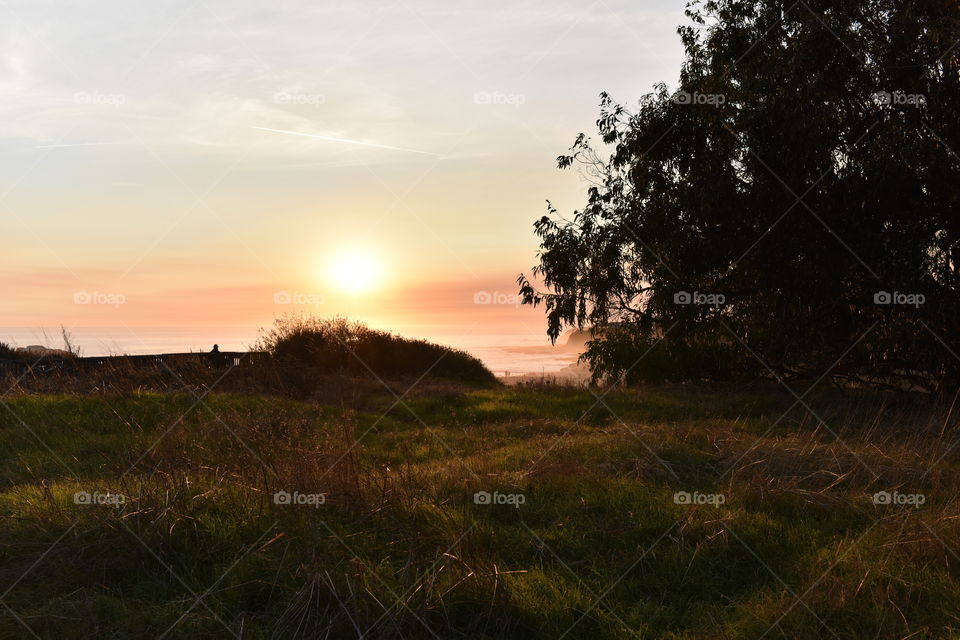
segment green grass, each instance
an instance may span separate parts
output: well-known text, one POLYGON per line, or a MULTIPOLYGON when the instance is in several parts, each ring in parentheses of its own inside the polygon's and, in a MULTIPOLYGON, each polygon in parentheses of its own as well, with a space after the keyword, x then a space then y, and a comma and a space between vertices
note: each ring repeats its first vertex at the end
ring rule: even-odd
POLYGON ((945 409, 874 394, 813 394, 808 400, 829 429, 798 406, 776 424, 794 398, 771 390, 684 387, 612 391, 600 403, 590 390, 535 387, 468 389, 437 385, 412 390, 401 403, 384 391, 336 408, 256 395, 211 394, 198 404, 192 395, 147 393, 91 396, 18 395, 5 398, 0 410, 0 601, 1 638, 135 638, 164 636, 170 638, 590 638, 940 638, 960 635, 960 519, 955 422, 945 409), (881 490, 925 494, 922 508, 874 505, 870 495, 881 490), (321 506, 274 504, 276 491, 326 494, 321 506), (474 504, 477 491, 523 495, 521 506, 474 504), (77 491, 125 496, 120 505, 75 505, 77 491), (720 506, 676 504, 677 491, 725 496, 720 506))

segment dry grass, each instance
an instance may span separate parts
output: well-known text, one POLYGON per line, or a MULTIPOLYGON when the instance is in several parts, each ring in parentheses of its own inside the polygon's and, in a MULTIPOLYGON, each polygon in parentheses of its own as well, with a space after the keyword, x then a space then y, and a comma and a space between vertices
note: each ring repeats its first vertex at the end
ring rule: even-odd
MULTIPOLYGON (((960 435, 951 409, 905 395, 815 392, 805 400, 825 424, 799 406, 784 415, 794 398, 767 389, 675 388, 612 391, 600 404, 588 390, 532 387, 477 390, 440 383, 412 392, 401 402, 362 383, 326 404, 250 395, 212 394, 198 404, 191 394, 108 393, 91 396, 15 395, 0 410, 3 491, 0 495, 0 577, 12 588, 3 600, 39 637, 159 637, 221 637, 266 638, 356 637, 597 638, 657 637, 932 638, 957 634, 960 468, 952 445, 960 435), (118 507, 73 504, 75 491, 122 493, 128 499, 118 507), (873 504, 876 491, 924 494, 922 507, 873 504), (724 494, 719 507, 675 504, 676 491, 724 494), (276 505, 277 491, 325 494, 322 505, 276 505), (523 495, 521 507, 473 503, 477 491, 523 495)), ((0 620, 0 636, 28 633, 10 613, 0 620)))

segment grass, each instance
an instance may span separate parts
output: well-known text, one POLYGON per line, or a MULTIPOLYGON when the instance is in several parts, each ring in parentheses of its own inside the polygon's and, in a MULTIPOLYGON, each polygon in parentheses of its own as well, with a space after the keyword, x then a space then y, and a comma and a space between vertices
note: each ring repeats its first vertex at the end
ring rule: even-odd
POLYGON ((144 392, 7 396, 0 408, 0 637, 141 638, 354 638, 940 638, 960 635, 960 518, 955 423, 948 409, 903 396, 817 391, 804 399, 825 424, 798 405, 790 395, 766 388, 678 387, 610 391, 537 387, 467 388, 425 381, 399 401, 383 388, 332 405, 248 394, 211 393, 200 403, 190 394, 144 392), (924 495, 924 505, 876 505, 870 497, 877 491, 924 495), (275 493, 325 494, 323 505, 275 504, 275 493), (676 492, 724 495, 721 505, 676 504, 676 492), (476 492, 521 495, 522 505, 474 503, 476 492), (75 492, 125 497, 123 504, 74 504, 75 492))

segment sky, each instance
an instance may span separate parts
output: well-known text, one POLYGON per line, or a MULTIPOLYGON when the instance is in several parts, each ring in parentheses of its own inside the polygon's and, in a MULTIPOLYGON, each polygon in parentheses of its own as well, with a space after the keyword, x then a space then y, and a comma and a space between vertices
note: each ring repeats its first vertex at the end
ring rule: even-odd
POLYGON ((517 308, 515 278, 535 263, 538 244, 531 224, 546 212, 546 199, 567 213, 583 204, 586 186, 577 172, 557 170, 555 162, 580 132, 594 133, 601 90, 629 106, 660 81, 675 87, 683 53, 675 28, 684 22, 682 1, 540 1, 254 2, 227 0, 86 3, 29 1, 0 3, 0 219, 4 220, 0 327, 261 327, 283 313, 341 314, 420 337, 465 334, 546 336, 542 309, 517 308))

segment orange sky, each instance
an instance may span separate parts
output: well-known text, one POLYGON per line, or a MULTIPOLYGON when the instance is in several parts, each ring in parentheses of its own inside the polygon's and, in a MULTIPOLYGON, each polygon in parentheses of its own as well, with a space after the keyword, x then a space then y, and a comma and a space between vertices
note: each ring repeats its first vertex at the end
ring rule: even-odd
POLYGON ((576 172, 559 172, 554 164, 580 131, 593 132, 600 90, 630 104, 659 81, 675 81, 682 52, 674 27, 683 22, 681 2, 649 1, 499 3, 456 7, 432 0, 371 7, 292 2, 270 10, 253 1, 194 3, 178 0, 137 8, 112 0, 91 6, 57 0, 42 5, 15 1, 8 8, 16 19, 0 26, 0 212, 4 225, 0 327, 264 325, 277 314, 294 311, 347 316, 420 334, 442 327, 543 335, 542 310, 516 309, 514 279, 536 261, 532 222, 545 212, 548 198, 564 213, 583 205, 586 186, 576 172), (345 293, 328 262, 356 252, 375 256, 378 267, 371 290, 345 293), (474 303, 477 292, 490 292, 491 303, 474 303), (276 302, 285 291, 295 303, 276 302))

